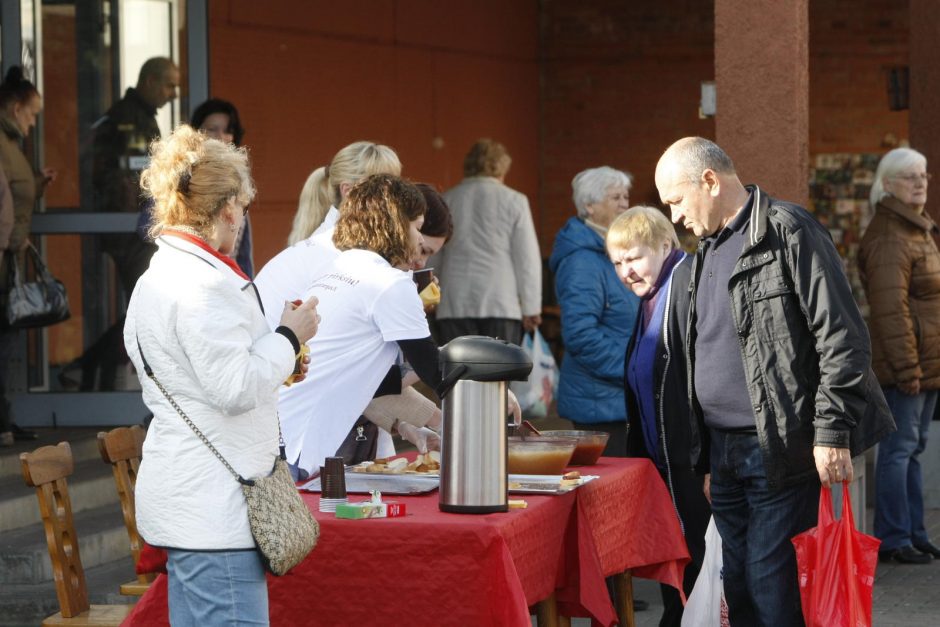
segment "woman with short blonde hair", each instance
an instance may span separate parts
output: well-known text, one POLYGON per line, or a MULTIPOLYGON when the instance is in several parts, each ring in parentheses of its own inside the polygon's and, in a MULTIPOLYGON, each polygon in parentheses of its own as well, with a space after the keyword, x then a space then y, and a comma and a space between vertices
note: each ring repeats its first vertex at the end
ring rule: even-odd
POLYGON ((316 300, 281 308, 280 324, 274 333, 268 326, 252 284, 230 256, 255 191, 245 150, 210 138, 185 125, 152 145, 149 167, 141 175, 141 187, 154 201, 152 233, 158 248, 130 297, 124 330, 124 345, 140 377, 144 402, 153 415, 135 488, 137 526, 142 537, 151 545, 166 548, 170 622, 174 624, 210 624, 222 616, 236 616, 245 623, 268 624, 268 601, 264 567, 249 526, 246 502, 240 484, 177 412, 178 406, 240 475, 249 479, 269 475, 278 453, 277 390, 293 371, 301 345, 317 332, 316 300))
MULTIPOLYGON (((691 464, 691 413, 686 392, 688 384, 685 349, 689 306, 692 257, 681 250, 673 225, 661 210, 648 206, 634 206, 618 217, 607 233, 607 250, 620 278, 642 301, 627 353, 623 380, 630 423, 627 439, 627 454, 632 457, 645 457, 653 461, 670 495, 684 532, 691 559, 685 570, 682 589, 690 595, 704 558, 706 529, 710 516, 710 507, 703 490, 703 475, 708 468, 693 468, 691 464)), ((677 589, 661 586, 664 609, 659 625, 679 627, 682 621, 683 605, 677 589)))
POLYGON ((637 244, 652 247, 665 242, 669 243, 673 249, 680 249, 680 243, 674 227, 671 222, 662 211, 655 207, 643 205, 637 205, 628 210, 621 218, 614 221, 607 234, 607 244, 608 248, 624 249, 637 244))

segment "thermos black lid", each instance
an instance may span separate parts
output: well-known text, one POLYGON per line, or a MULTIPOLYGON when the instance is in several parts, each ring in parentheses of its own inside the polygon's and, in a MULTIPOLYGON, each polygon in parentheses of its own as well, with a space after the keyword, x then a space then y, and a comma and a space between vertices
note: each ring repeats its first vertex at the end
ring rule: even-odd
POLYGON ((507 341, 483 336, 461 336, 444 345, 440 352, 439 361, 444 381, 441 391, 445 393, 459 380, 490 381, 526 380, 533 366, 530 358, 522 348, 507 341))

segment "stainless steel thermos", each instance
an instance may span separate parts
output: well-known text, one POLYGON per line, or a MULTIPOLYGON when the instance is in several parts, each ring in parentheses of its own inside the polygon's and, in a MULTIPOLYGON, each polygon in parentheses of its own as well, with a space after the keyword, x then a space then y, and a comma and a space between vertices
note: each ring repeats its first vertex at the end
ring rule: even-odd
POLYGON ((481 336, 463 336, 442 347, 440 360, 444 380, 437 393, 443 400, 440 494, 439 509, 446 512, 463 513, 482 513, 503 512, 508 510, 507 489, 507 380, 525 380, 532 368, 531 360, 521 348, 505 341, 481 336))

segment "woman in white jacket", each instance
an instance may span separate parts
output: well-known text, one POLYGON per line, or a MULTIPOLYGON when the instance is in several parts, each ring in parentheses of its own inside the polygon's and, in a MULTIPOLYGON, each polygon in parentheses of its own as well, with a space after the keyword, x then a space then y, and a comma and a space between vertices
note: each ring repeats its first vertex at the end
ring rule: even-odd
POLYGON ((291 373, 301 344, 315 334, 318 322, 315 298, 296 308, 286 306, 275 333, 268 327, 254 286, 227 255, 231 254, 254 192, 246 152, 182 126, 167 138, 153 143, 151 164, 141 177, 142 188, 155 200, 152 233, 159 249, 133 291, 124 332, 125 346, 140 376, 144 401, 154 416, 146 438, 136 486, 136 512, 139 532, 149 544, 168 549, 169 600, 170 618, 173 625, 268 624, 267 593, 264 570, 249 528, 246 503, 239 484, 193 431, 144 372, 144 358, 174 401, 241 476, 252 478, 269 474, 278 451, 277 390, 291 373))

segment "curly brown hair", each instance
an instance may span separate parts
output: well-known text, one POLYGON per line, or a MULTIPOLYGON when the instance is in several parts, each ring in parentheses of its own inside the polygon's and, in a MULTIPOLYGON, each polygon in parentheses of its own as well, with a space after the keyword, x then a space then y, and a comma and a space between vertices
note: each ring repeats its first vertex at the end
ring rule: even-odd
POLYGON ((340 217, 334 230, 333 241, 338 250, 363 249, 377 253, 394 266, 409 264, 416 254, 409 237, 410 222, 424 215, 426 210, 426 204, 423 196, 416 186, 397 176, 386 174, 375 174, 364 179, 352 188, 340 208, 340 217))

